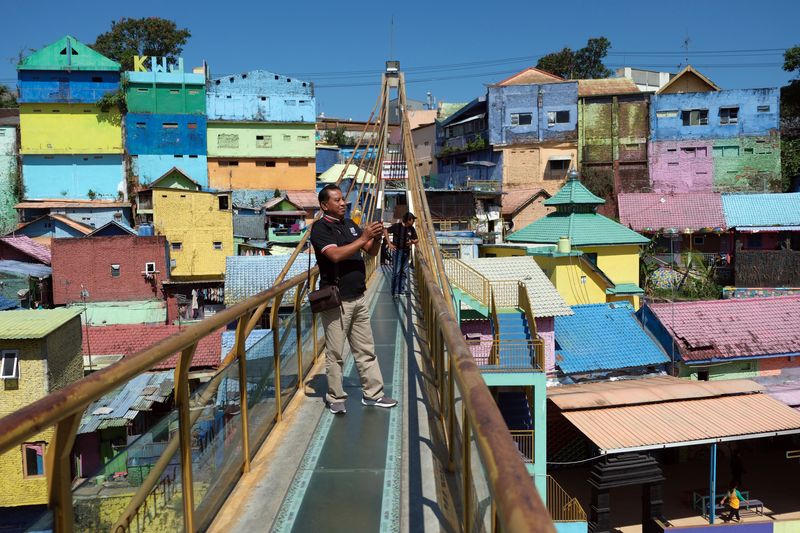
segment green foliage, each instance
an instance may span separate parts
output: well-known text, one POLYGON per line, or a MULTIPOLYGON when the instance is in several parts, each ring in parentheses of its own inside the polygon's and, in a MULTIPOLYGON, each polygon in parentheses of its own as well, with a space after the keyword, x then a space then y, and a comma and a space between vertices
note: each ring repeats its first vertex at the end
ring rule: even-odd
POLYGON ((457 153, 465 153, 474 151, 478 151, 486 149, 488 145, 485 139, 482 135, 476 135, 473 139, 469 141, 462 147, 444 146, 436 156, 445 156, 457 153))
POLYGON ((782 185, 784 191, 788 190, 790 183, 790 178, 794 176, 800 175, 800 138, 794 138, 782 137, 781 142, 781 172, 783 180, 782 185))
POLYGON ((13 90, 6 85, 0 84, 0 108, 14 108, 18 107, 16 96, 13 90))
POLYGON ((590 79, 607 78, 613 73, 603 65, 603 60, 611 46, 610 42, 606 37, 588 38, 586 46, 578 50, 574 51, 566 47, 559 51, 543 56, 537 63, 536 67, 567 79, 590 79))
POLYGON ((276 188, 273 194, 273 198, 278 198, 282 196, 282 195, 281 191, 277 188, 276 188))
POLYGON ((799 71, 798 72, 800 75, 800 46, 794 46, 794 47, 787 49, 784 54, 784 62, 783 69, 789 72, 799 71))
POLYGON ((124 17, 116 21, 112 21, 110 30, 99 35, 91 47, 98 52, 112 59, 121 63, 123 70, 133 70, 133 56, 138 55, 165 57, 173 61, 179 56, 191 35, 190 30, 183 28, 179 29, 174 21, 157 17, 133 18, 124 17))
POLYGON ((114 92, 104 94, 101 98, 98 99, 97 104, 103 112, 108 112, 111 108, 116 108, 123 114, 127 112, 126 93, 129 85, 125 76, 122 76, 118 90, 114 92))
POLYGON ((15 165, 10 174, 10 179, 12 186, 12 194, 16 202, 19 202, 23 200, 25 196, 26 190, 20 169, 15 165))
POLYGON ((346 135, 346 129, 344 125, 338 125, 335 130, 326 130, 324 136, 324 142, 331 145, 342 146, 352 145, 353 143, 352 139, 346 135))
POLYGON ((89 189, 87 193, 87 197, 91 200, 95 200, 97 198, 98 194, 97 192, 92 189, 89 189))
POLYGON ((608 200, 614 198, 614 190, 613 171, 609 170, 587 169, 581 173, 581 182, 594 194, 600 197, 608 200))

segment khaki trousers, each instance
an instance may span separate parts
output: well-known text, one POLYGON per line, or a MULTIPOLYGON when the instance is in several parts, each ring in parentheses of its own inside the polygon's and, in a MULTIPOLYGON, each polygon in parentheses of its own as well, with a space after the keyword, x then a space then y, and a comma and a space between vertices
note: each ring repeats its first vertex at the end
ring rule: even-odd
POLYGON ((343 302, 343 309, 337 308, 327 310, 320 313, 325 334, 326 366, 328 389, 325 399, 330 403, 342 401, 348 396, 343 387, 343 354, 345 337, 349 342, 361 382, 363 394, 368 399, 377 399, 383 396, 383 380, 375 351, 368 306, 364 295, 357 299, 343 302))

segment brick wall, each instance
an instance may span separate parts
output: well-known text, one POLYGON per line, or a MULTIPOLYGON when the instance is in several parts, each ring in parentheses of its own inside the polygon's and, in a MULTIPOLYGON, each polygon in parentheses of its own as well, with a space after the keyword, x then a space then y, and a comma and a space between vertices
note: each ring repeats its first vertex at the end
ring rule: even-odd
POLYGON ((115 236, 111 237, 95 237, 83 239, 53 239, 52 244, 52 257, 54 304, 64 304, 81 301, 81 284, 90 292, 87 301, 121 301, 153 299, 162 297, 158 282, 168 277, 166 240, 164 236, 145 237, 133 236, 115 236), (146 262, 154 262, 157 272, 155 284, 146 280, 142 274, 146 262), (112 265, 119 265, 119 276, 112 276, 112 265))

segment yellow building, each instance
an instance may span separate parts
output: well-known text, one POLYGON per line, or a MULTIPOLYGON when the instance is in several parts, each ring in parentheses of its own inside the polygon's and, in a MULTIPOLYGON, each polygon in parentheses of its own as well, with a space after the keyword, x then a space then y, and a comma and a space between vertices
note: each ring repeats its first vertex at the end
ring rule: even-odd
MULTIPOLYGON (((24 310, 0 312, 0 418, 5 416, 83 377, 80 310, 63 308, 50 310, 24 310)), ((28 441, 0 456, 0 508, 44 504, 48 502, 45 463, 46 450, 53 437, 53 429, 49 428, 32 437, 28 441)))
POLYGON ((149 190, 140 192, 138 196, 138 214, 151 212, 155 234, 166 236, 169 243, 170 278, 185 278, 189 280, 220 279, 224 276, 227 256, 234 255, 233 236, 233 219, 230 192, 203 191, 199 185, 177 169, 173 169, 151 184, 149 190))
MULTIPOLYGON (((639 286, 640 247, 649 242, 647 238, 595 212, 597 206, 602 205, 604 200, 596 196, 580 183, 578 172, 571 171, 567 182, 562 189, 551 198, 545 201, 543 205, 555 207, 556 211, 549 214, 508 236, 507 240, 513 244, 550 245, 545 247, 526 247, 526 253, 533 255, 569 305, 586 304, 622 300, 629 301, 638 309, 643 291, 639 286)), ((505 251, 509 247, 497 247, 497 250, 484 249, 484 254, 507 255, 520 253, 505 251)))
POLYGON ((21 136, 20 153, 24 155, 40 154, 45 155, 72 154, 121 154, 123 150, 121 122, 121 116, 118 110, 112 108, 104 112, 96 104, 37 103, 31 104, 22 103, 20 107, 20 126, 21 136))

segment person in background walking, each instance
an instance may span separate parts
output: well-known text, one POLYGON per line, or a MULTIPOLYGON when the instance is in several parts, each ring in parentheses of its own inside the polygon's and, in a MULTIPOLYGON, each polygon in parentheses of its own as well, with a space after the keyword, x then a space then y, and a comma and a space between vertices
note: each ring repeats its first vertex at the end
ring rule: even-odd
POLYGON ((414 225, 416 218, 410 211, 403 215, 401 222, 396 223, 391 226, 386 233, 392 235, 392 241, 388 246, 394 253, 392 264, 393 275, 391 288, 393 297, 397 297, 401 294, 408 294, 405 285, 407 274, 407 268, 410 256, 412 244, 413 245, 418 243, 418 237, 414 225))
POLYGON ((362 229, 352 220, 345 217, 346 205, 341 189, 335 185, 327 185, 318 193, 318 199, 324 215, 312 225, 310 237, 320 271, 320 287, 338 285, 342 306, 322 311, 320 315, 325 333, 326 367, 328 387, 326 398, 331 414, 346 414, 345 402, 347 395, 343 388, 343 355, 345 337, 349 342, 362 383, 362 405, 390 408, 397 405, 397 401, 384 395, 384 383, 375 351, 368 305, 365 297, 366 285, 366 273, 362 250, 375 257, 379 252, 384 230, 381 222, 373 222, 362 229))
POLYGON ((739 511, 740 503, 743 498, 741 494, 738 490, 737 486, 734 482, 726 495, 721 499, 721 503, 723 506, 727 500, 728 504, 729 514, 725 521, 731 521, 735 515, 735 517, 737 522, 741 521, 739 511))

